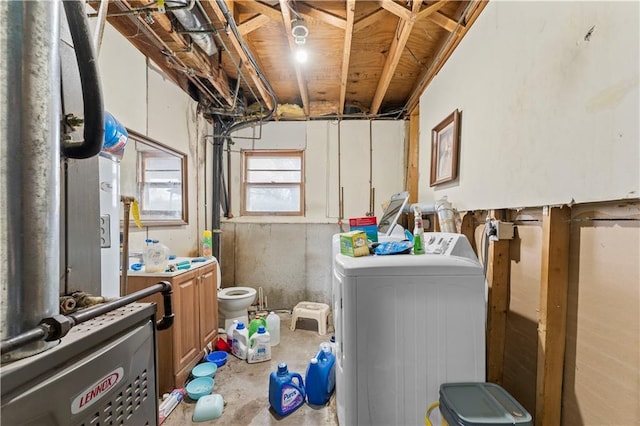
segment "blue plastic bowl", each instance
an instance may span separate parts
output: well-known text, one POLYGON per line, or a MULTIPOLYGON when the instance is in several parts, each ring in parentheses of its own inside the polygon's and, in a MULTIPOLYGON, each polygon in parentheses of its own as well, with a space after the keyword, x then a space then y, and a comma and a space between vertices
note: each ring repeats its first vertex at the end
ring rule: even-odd
POLYGON ((198 377, 188 383, 185 389, 189 397, 193 400, 198 400, 200 397, 211 394, 215 383, 214 379, 210 377, 198 377))
POLYGON ((217 365, 212 362, 205 362, 197 365, 193 368, 191 372, 194 378, 203 377, 214 377, 217 369, 217 365))
POLYGON ((223 351, 215 351, 210 353, 205 357, 206 361, 216 363, 217 367, 221 367, 222 366, 226 363, 228 355, 228 353, 223 351))

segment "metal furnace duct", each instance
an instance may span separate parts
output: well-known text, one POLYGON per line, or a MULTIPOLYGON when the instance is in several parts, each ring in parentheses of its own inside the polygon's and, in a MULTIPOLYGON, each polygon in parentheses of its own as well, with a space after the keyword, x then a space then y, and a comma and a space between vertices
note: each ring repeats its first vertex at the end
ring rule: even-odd
MULTIPOLYGON (((56 1, 0 1, 0 70, 0 260, 1 294, 0 338, 5 339, 34 328, 44 318, 58 314, 58 285, 60 273, 59 259, 60 165, 60 128, 61 112, 60 89, 59 36, 60 2, 56 1)), ((44 351, 55 342, 37 342, 3 356, 2 362, 23 358, 44 351)))

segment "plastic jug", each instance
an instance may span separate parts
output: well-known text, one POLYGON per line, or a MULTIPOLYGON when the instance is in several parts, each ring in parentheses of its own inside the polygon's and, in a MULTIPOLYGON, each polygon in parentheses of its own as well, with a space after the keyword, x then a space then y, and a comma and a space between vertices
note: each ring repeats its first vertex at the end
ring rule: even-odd
POLYGON ((320 350, 314 359, 312 358, 307 368, 305 379, 308 402, 315 405, 323 405, 327 403, 335 387, 335 355, 329 351, 320 350))
POLYGON ((236 328, 233 333, 232 350, 233 355, 239 358, 239 359, 246 360, 247 356, 248 343, 248 331, 245 326, 243 322, 238 322, 236 328))
POLYGON ((146 241, 147 245, 143 252, 143 259, 145 266, 145 272, 149 273, 164 272, 167 266, 167 262, 169 255, 169 250, 164 244, 160 244, 158 240, 152 240, 148 239, 146 241))
POLYGON ((233 320, 232 324, 229 327, 227 331, 227 343, 229 348, 232 348, 233 344, 233 334, 236 328, 238 321, 239 320, 233 320))
POLYGON ((455 220, 455 213, 453 208, 450 202, 449 203, 445 195, 442 199, 438 200, 435 204, 441 231, 451 233, 456 233, 457 231, 455 220))
POLYGON ((270 334, 271 342, 270 341, 271 346, 278 346, 280 339, 280 318, 275 312, 271 311, 266 319, 267 324, 267 328, 270 334))
POLYGON ((206 258, 211 258, 212 256, 212 231, 208 230, 204 230, 203 232, 202 245, 202 256, 206 258))
POLYGON ((247 359, 248 363, 254 363, 266 361, 271 359, 270 333, 266 330, 264 326, 260 326, 255 334, 252 335, 249 339, 249 346, 247 354, 247 359))
POLYGON ((270 376, 269 389, 269 402, 274 411, 281 416, 285 416, 291 413, 304 404, 306 394, 305 392, 303 380, 300 374, 288 372, 287 363, 280 363, 276 372, 272 372, 270 376), (293 381, 297 378, 297 384, 293 381))
POLYGON ((265 319, 260 317, 256 317, 256 318, 250 321, 248 335, 250 339, 256 332, 257 332, 259 327, 262 326, 266 329, 264 330, 269 330, 267 323, 265 319))

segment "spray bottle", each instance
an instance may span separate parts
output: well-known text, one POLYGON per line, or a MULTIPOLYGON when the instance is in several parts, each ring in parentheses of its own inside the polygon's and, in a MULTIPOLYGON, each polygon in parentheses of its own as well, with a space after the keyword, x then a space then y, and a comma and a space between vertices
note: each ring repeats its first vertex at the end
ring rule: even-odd
POLYGON ((414 204, 414 216, 415 218, 413 234, 413 253, 417 255, 418 254, 425 254, 424 241, 424 230, 423 226, 422 213, 420 207, 414 204))

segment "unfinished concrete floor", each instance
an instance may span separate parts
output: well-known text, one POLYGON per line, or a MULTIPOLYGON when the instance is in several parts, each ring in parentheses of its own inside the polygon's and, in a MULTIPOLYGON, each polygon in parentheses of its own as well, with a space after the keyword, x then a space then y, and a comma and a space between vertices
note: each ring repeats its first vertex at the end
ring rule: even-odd
POLYGON ((162 426, 205 425, 268 425, 272 424, 285 425, 338 425, 334 393, 326 407, 311 406, 306 403, 288 416, 281 418, 270 407, 268 399, 270 373, 277 370, 278 363, 283 362, 287 363, 290 372, 297 372, 304 378, 309 360, 318 352, 320 342, 328 341, 334 329, 329 327, 326 336, 318 335, 316 320, 299 319, 295 331, 290 331, 291 315, 287 313, 277 312, 281 319, 281 340, 279 345, 272 348, 272 361, 253 364, 249 364, 230 355, 226 364, 218 369, 215 376, 214 392, 223 396, 225 405, 222 416, 214 420, 196 423, 191 420, 196 403, 187 397, 179 404, 165 421, 162 426))

